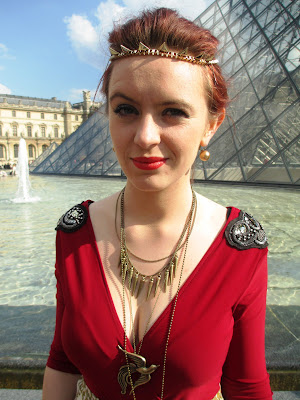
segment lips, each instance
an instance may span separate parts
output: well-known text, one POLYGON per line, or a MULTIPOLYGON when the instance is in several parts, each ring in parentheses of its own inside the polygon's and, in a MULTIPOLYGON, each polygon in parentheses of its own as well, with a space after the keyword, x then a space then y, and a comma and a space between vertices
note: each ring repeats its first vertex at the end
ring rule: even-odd
POLYGON ((132 160, 135 166, 140 169, 145 170, 154 170, 159 168, 164 165, 167 159, 162 157, 134 157, 136 158, 132 158, 132 160))

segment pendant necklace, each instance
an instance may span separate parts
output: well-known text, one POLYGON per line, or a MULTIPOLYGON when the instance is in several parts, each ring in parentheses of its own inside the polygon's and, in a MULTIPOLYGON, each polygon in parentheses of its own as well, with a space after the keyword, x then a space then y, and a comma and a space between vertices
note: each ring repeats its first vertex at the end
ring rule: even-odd
MULTIPOLYGON (((151 380, 151 374, 160 366, 153 364, 147 367, 147 360, 139 354, 152 316, 161 292, 161 287, 158 296, 152 309, 141 341, 139 347, 138 352, 136 352, 136 343, 134 331, 134 326, 132 330, 133 334, 133 341, 134 353, 130 353, 126 349, 127 340, 126 331, 125 288, 127 279, 130 293, 129 300, 130 306, 131 320, 133 325, 133 320, 131 300, 132 292, 131 286, 132 280, 132 274, 127 274, 128 270, 127 259, 130 262, 127 251, 124 224, 124 188, 121 194, 121 224, 120 235, 121 257, 122 295, 123 321, 124 329, 124 348, 117 346, 125 355, 126 364, 120 367, 118 375, 118 381, 121 387, 121 393, 126 395, 127 385, 130 385, 131 389, 130 394, 132 394, 134 400, 136 400, 135 388, 148 382, 151 380), (133 383, 132 373, 140 373, 138 379, 133 383), (123 250, 123 263, 122 260, 122 248, 123 250), (124 250, 126 256, 124 258, 124 250)), ((173 254, 178 252, 185 233, 186 233, 186 239, 184 242, 183 257, 177 290, 174 299, 172 300, 173 304, 166 342, 163 361, 161 400, 163 400, 165 381, 166 365, 168 345, 180 288, 186 256, 189 238, 191 233, 191 229, 196 215, 197 203, 195 192, 192 190, 193 197, 192 204, 185 226, 173 254)), ((171 283, 168 276, 168 284, 173 283, 173 278, 171 283)), ((167 286, 164 281, 164 291, 167 286)), ((148 286, 147 297, 148 299, 149 288, 148 286)), ((156 275, 154 273, 150 278, 156 275)), ((159 291, 157 287, 156 292, 159 291)), ((166 268, 165 266, 162 270, 166 268)))

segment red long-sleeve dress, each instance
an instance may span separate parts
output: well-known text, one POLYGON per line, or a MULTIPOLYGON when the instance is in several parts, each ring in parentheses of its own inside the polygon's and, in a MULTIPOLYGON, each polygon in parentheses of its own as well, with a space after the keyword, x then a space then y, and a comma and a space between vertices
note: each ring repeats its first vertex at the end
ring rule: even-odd
MULTIPOLYGON (((267 248, 251 248, 242 250, 229 244, 224 233, 240 214, 238 209, 232 207, 227 222, 195 269, 180 289, 168 350, 164 395, 164 400, 211 400, 218 391, 220 383, 225 400, 271 400, 272 396, 265 361, 264 333, 267 277, 267 248)), ((82 374, 88 387, 101 400, 133 399, 129 394, 122 395, 117 379, 120 366, 126 361, 124 355, 116 346, 124 344, 124 331, 115 309, 107 283, 90 218, 87 210, 83 223, 69 231, 58 230, 56 245, 57 308, 55 333, 47 364, 51 368, 65 372, 82 374)), ((141 352, 149 364, 163 365, 163 357, 172 306, 172 302, 163 312, 146 334, 141 352)), ((149 400, 160 399, 162 380, 162 368, 158 368, 151 376, 150 382, 135 389, 137 399, 149 400)), ((81 207, 88 210, 88 202, 84 202, 81 207)), ((129 340, 127 350, 133 352, 129 340)))

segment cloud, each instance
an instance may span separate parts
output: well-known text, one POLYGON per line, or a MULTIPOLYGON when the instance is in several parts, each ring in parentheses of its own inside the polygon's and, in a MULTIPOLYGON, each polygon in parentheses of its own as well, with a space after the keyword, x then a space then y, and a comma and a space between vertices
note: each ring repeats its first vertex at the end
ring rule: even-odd
POLYGON ((9 94, 13 93, 11 91, 11 89, 10 89, 4 85, 0 83, 0 93, 3 94, 9 94))
POLYGON ((84 15, 76 15, 74 14, 70 17, 65 17, 64 20, 67 26, 67 34, 74 49, 80 61, 84 62, 98 69, 104 69, 108 59, 109 53, 107 47, 107 39, 109 31, 112 29, 114 22, 118 22, 126 19, 132 15, 137 15, 140 10, 144 8, 167 7, 178 10, 180 14, 192 20, 196 18, 211 2, 210 0, 123 0, 122 6, 118 4, 113 0, 107 0, 99 3, 98 7, 90 18, 84 15))
POLYGON ((15 57, 11 55, 9 50, 6 45, 5 45, 2 43, 0 43, 0 58, 5 59, 9 59, 14 60, 15 58, 15 57))

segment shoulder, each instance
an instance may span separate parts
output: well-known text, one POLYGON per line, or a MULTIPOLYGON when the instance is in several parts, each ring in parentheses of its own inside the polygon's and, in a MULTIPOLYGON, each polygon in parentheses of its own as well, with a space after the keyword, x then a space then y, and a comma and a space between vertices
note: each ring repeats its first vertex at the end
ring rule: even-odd
POLYGON ((250 214, 244 211, 235 208, 231 208, 231 216, 229 216, 229 222, 225 230, 225 237, 229 245, 236 248, 240 250, 244 250, 254 248, 265 249, 268 245, 267 236, 260 222, 256 219, 250 214))
POLYGON ((90 201, 92 200, 88 200, 76 205, 71 208, 59 218, 57 225, 55 230, 59 231, 60 230, 67 233, 71 233, 76 231, 80 229, 87 221, 89 213, 89 205, 94 202, 90 201))

